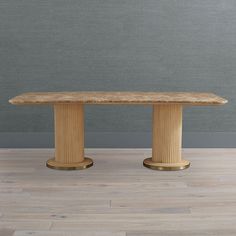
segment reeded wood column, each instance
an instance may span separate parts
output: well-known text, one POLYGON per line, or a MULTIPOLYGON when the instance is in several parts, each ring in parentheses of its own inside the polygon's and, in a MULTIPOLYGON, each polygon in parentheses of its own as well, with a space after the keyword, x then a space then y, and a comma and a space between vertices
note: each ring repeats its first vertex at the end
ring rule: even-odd
POLYGON ((179 170, 187 168, 190 164, 188 161, 182 160, 181 156, 182 140, 182 105, 174 104, 161 104, 159 105, 153 105, 153 116, 152 151, 152 158, 148 158, 144 160, 144 166, 152 169, 163 170, 179 170))
POLYGON ((54 112, 55 134, 55 159, 51 159, 47 161, 47 166, 51 168, 58 169, 70 170, 79 169, 84 169, 89 167, 93 165, 93 161, 89 158, 84 158, 84 109, 82 104, 54 104, 54 112))

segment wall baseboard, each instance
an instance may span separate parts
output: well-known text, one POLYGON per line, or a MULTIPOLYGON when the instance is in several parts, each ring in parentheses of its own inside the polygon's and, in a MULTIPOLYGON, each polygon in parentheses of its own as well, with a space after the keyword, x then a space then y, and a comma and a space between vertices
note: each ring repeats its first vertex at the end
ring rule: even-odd
MULTIPOLYGON (((85 138, 85 146, 88 148, 151 148, 151 132, 87 132, 85 138)), ((54 134, 51 132, 39 132, 35 133, 27 132, 2 132, 0 135, 0 148, 50 148, 54 147, 54 134)), ((188 148, 236 148, 236 132, 183 132, 183 147, 188 148)))

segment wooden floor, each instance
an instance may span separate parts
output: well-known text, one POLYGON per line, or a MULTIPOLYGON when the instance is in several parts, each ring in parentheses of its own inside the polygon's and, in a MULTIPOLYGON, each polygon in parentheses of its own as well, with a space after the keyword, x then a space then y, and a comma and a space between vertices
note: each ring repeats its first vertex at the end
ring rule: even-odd
POLYGON ((134 236, 152 236, 156 235, 167 236, 202 236, 207 235, 236 236, 236 149, 184 149, 183 154, 184 158, 191 161, 190 169, 174 172, 163 172, 151 170, 142 166, 143 159, 150 156, 151 152, 149 149, 94 149, 86 150, 86 154, 94 159, 95 164, 92 168, 81 171, 64 171, 52 170, 45 167, 45 161, 53 155, 53 150, 45 149, 14 149, 0 149, 0 236, 23 236, 27 235, 42 236, 134 236))

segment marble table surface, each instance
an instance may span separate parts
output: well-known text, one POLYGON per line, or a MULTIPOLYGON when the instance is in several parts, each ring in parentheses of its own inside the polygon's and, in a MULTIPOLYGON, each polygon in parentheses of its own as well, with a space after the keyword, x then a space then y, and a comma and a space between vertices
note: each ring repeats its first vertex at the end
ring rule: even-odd
POLYGON ((117 92, 89 91, 79 91, 77 92, 36 92, 24 93, 9 100, 10 103, 19 105, 30 104, 51 104, 70 103, 93 104, 171 104, 194 105, 222 105, 228 102, 223 98, 212 93, 185 92, 117 92))

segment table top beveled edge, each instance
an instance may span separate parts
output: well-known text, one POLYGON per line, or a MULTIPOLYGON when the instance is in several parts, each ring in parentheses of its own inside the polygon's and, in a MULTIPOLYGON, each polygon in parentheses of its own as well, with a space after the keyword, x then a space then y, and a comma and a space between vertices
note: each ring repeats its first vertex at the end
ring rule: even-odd
POLYGON ((16 105, 43 105, 66 104, 72 104, 111 105, 144 105, 175 104, 193 106, 223 105, 227 103, 227 100, 213 93, 184 92, 129 92, 127 91, 123 92, 113 91, 115 92, 93 91, 81 91, 79 92, 34 92, 24 93, 17 96, 9 100, 10 103, 16 105), (76 97, 81 96, 77 100, 72 97, 76 97))

